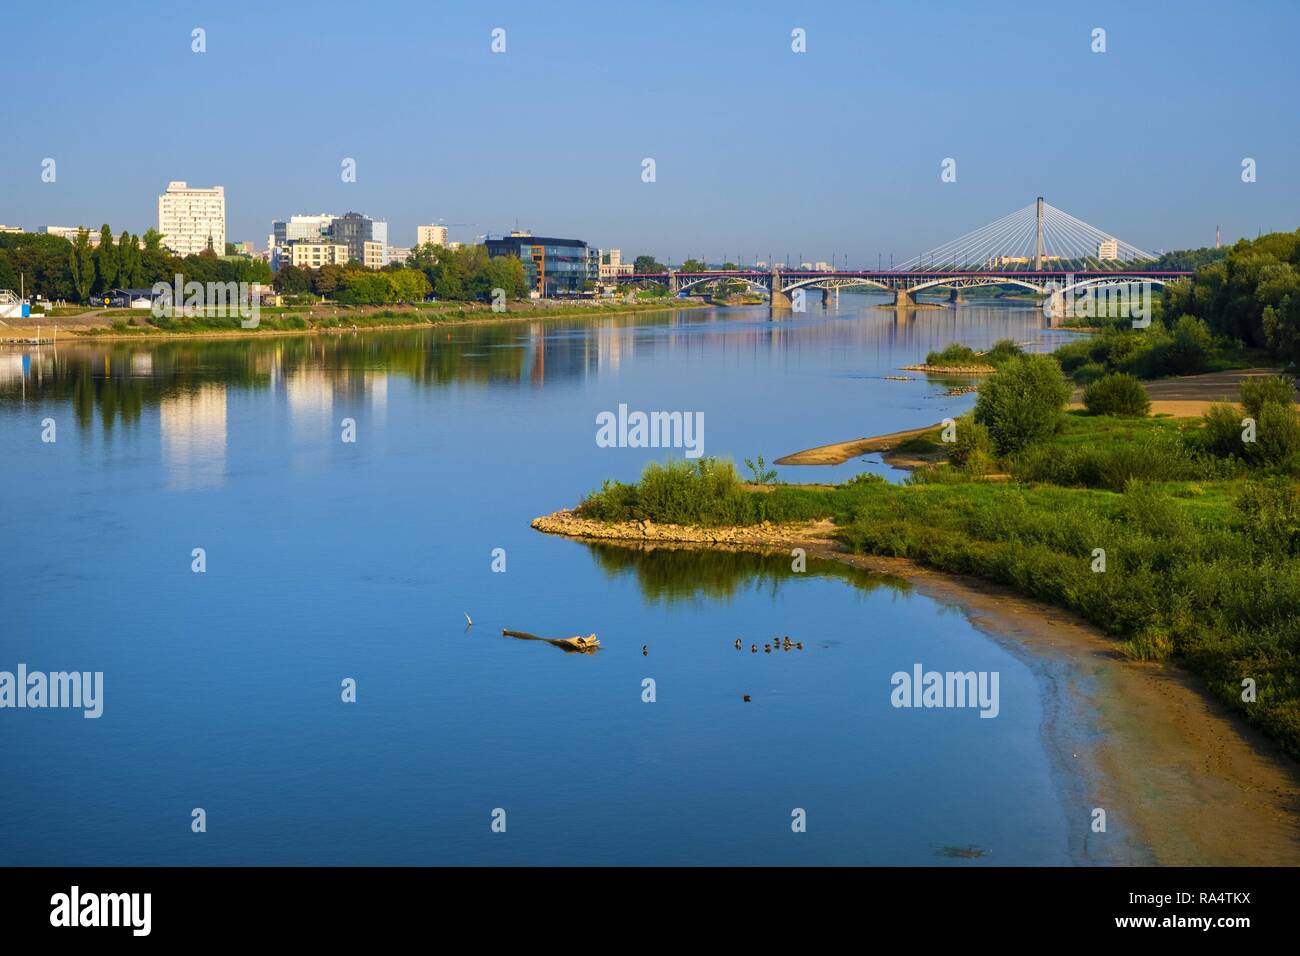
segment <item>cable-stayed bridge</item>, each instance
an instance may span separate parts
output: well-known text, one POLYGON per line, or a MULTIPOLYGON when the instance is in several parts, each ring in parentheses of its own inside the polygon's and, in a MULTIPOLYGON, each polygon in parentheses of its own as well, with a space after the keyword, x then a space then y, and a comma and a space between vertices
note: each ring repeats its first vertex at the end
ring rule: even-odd
POLYGON ((620 278, 623 282, 664 284, 675 296, 723 282, 737 282, 769 296, 774 306, 789 307, 798 290, 821 290, 824 304, 829 306, 840 289, 852 286, 874 287, 893 292, 898 305, 915 304, 917 295, 928 290, 948 289, 950 301, 958 301, 962 289, 984 286, 1011 286, 1041 294, 1066 296, 1080 290, 1147 283, 1155 286, 1189 277, 1192 272, 1155 268, 1157 257, 1046 203, 1040 196, 1036 202, 887 270, 848 270, 818 271, 771 268, 688 272, 636 273, 620 278))

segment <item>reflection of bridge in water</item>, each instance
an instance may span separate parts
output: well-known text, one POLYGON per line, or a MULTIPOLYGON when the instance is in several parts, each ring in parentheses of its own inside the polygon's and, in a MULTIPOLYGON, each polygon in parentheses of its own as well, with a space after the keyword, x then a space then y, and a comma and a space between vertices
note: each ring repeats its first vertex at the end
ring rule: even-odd
POLYGON ((1041 196, 1036 202, 888 270, 791 270, 779 268, 640 273, 624 277, 623 282, 664 285, 673 296, 724 283, 739 283, 768 297, 774 308, 790 308, 810 290, 821 290, 823 305, 829 308, 843 287, 867 287, 892 292, 896 306, 916 305, 918 293, 947 290, 950 302, 959 302, 961 290, 979 287, 1012 287, 1053 298, 1054 303, 1063 302, 1067 296, 1093 289, 1114 288, 1128 289, 1135 285, 1159 286, 1191 276, 1191 271, 1155 268, 1156 257, 1045 203, 1041 196))

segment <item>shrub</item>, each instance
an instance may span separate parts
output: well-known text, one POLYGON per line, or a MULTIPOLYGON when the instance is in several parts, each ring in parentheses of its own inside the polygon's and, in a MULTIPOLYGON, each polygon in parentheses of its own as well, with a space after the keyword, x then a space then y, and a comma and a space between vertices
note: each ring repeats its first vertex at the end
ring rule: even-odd
POLYGON ((605 521, 626 521, 649 519, 660 523, 709 526, 748 525, 763 521, 805 521, 827 516, 830 512, 825 493, 816 494, 785 486, 777 486, 767 493, 744 489, 731 461, 704 458, 696 461, 672 461, 665 464, 649 463, 637 484, 606 481, 601 489, 584 498, 576 511, 582 517, 605 521))
POLYGON ((994 447, 1000 455, 1012 454, 1052 434, 1059 426, 1071 389, 1056 361, 1046 355, 1025 355, 1011 359, 980 385, 974 415, 974 421, 987 427, 994 447))
POLYGON ((1295 402, 1296 384, 1294 379, 1288 376, 1271 376, 1269 377, 1247 378, 1242 381, 1239 389, 1242 403, 1248 416, 1258 419, 1263 405, 1270 402, 1282 405, 1291 405, 1295 402))
POLYGON ((1142 384, 1136 377, 1125 373, 1110 373, 1089 385, 1084 389, 1083 402, 1089 413, 1094 415, 1133 416, 1143 417, 1149 412, 1150 401, 1142 384))
POLYGON ((956 343, 952 343, 941 351, 931 351, 927 355, 925 364, 937 366, 965 366, 982 364, 982 361, 976 352, 967 346, 956 343))
POLYGON ((1300 420, 1293 404, 1267 401, 1260 408, 1256 417, 1256 442, 1247 445, 1247 458, 1271 465, 1280 464, 1300 453, 1300 420))
POLYGON ((1202 428, 1195 438, 1206 451, 1220 457, 1245 457, 1244 444, 1242 439, 1243 427, 1242 423, 1243 413, 1233 406, 1224 404, 1213 404, 1202 416, 1202 428))
POLYGON ((963 419, 958 424, 956 431, 956 440, 950 452, 950 459, 953 465, 974 476, 984 475, 992 471, 995 458, 993 442, 987 426, 969 419, 963 419))
POLYGON ((1145 436, 1142 441, 1099 446, 1087 445, 1061 447, 1047 444, 1028 447, 1013 462, 1011 472, 1017 480, 1027 482, 1044 482, 1058 485, 1103 488, 1117 492, 1124 491, 1132 480, 1151 482, 1213 480, 1231 477, 1233 469, 1228 463, 1196 456, 1178 433, 1162 430, 1145 436))
POLYGON ((715 459, 703 458, 696 461, 671 461, 665 464, 651 462, 645 469, 638 487, 639 506, 646 517, 653 516, 655 520, 677 524, 741 524, 749 520, 750 498, 741 487, 732 462, 715 459))
POLYGON ((1293 555, 1300 553, 1300 486, 1288 479, 1276 478, 1260 482, 1248 481, 1235 501, 1241 529, 1260 546, 1268 550, 1280 549, 1284 554, 1293 555))
POLYGON ((1072 373, 1073 379, 1078 383, 1085 386, 1101 378, 1107 374, 1105 367, 1099 363, 1093 362, 1088 362, 1075 368, 1072 373))
POLYGON ((1013 339, 1003 339, 994 343, 991 349, 981 356, 983 360, 997 367, 1010 359, 1023 354, 1023 350, 1013 339))
POLYGON ((1142 369, 1145 377, 1192 374, 1205 371, 1213 343, 1213 337, 1205 321, 1190 315, 1182 315, 1177 321, 1168 337, 1156 336, 1142 369))
POLYGON ((1064 371, 1068 374, 1073 374, 1082 367, 1089 364, 1100 366, 1092 356, 1092 352, 1094 344, 1093 340, 1083 339, 1072 341, 1060 347, 1053 353, 1064 371))

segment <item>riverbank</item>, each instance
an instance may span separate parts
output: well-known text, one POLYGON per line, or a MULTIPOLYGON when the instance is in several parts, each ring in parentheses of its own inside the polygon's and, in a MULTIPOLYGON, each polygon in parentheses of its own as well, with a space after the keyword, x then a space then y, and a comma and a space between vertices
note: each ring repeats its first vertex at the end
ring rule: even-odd
MULTIPOLYGON (((1193 418, 1203 414, 1214 404, 1239 405, 1238 392, 1243 381, 1280 375, 1279 369, 1259 367, 1145 381, 1142 384, 1152 402, 1148 413, 1176 418, 1193 418)), ((942 422, 892 433, 826 444, 788 454, 773 461, 778 465, 837 465, 869 453, 882 452, 885 463, 898 468, 914 468, 940 459, 931 449, 909 453, 900 447, 912 440, 941 430, 942 422)), ((1083 388, 1076 388, 1072 394, 1068 410, 1082 409, 1083 388)))
POLYGON ((928 454, 924 457, 899 453, 899 448, 910 440, 918 438, 942 427, 941 422, 918 428, 819 446, 784 456, 773 461, 777 465, 836 465, 869 453, 884 452, 884 462, 892 466, 903 468, 913 467, 936 460, 934 454, 928 454))
POLYGON ((1081 819, 1074 853, 1080 862, 1157 863, 1164 865, 1300 865, 1300 772, 1277 747, 1238 716, 1205 697, 1186 674, 1168 665, 1130 661, 1118 653, 1114 639, 1077 616, 977 578, 935 571, 911 559, 852 553, 832 537, 837 527, 828 520, 785 525, 721 528, 589 520, 567 510, 534 519, 531 527, 544 533, 641 549, 671 547, 750 550, 769 554, 803 547, 811 559, 824 559, 906 580, 925 596, 944 604, 957 605, 976 627, 998 640, 1018 645, 1027 655, 1060 654, 1072 661, 1065 687, 1049 687, 1062 711, 1049 709, 1043 740, 1049 750, 1064 740, 1071 745, 1057 754, 1070 783, 1071 799, 1102 808, 1135 833, 1130 857, 1103 854, 1100 840, 1089 838, 1088 821, 1081 819), (1093 713, 1092 727, 1070 726, 1070 715, 1093 713))
POLYGON ((111 323, 139 316, 122 314, 125 310, 105 310, 85 313, 86 320, 78 325, 79 316, 65 317, 46 323, 39 319, 25 320, 24 326, 0 326, 0 347, 21 347, 40 330, 41 340, 63 338, 67 341, 164 341, 180 339, 220 339, 336 334, 437 328, 476 324, 492 324, 570 318, 621 316, 640 313, 716 307, 702 300, 667 298, 663 301, 574 306, 566 304, 514 303, 505 312, 495 312, 487 304, 457 303, 455 308, 395 312, 390 306, 359 307, 337 306, 332 303, 306 310, 272 313, 255 329, 241 328, 233 318, 229 328, 213 328, 201 323, 191 327, 165 329, 150 325, 115 327, 111 323), (301 326, 282 327, 280 323, 303 321, 301 326))

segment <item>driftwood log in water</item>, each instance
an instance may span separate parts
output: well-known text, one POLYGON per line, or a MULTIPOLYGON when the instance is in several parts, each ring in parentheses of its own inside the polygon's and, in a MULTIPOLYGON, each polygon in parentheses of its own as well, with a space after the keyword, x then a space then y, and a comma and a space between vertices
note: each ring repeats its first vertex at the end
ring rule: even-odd
POLYGON ((594 633, 586 637, 578 636, 566 638, 552 638, 544 637, 525 632, 506 629, 502 630, 503 635, 521 639, 547 642, 566 651, 573 652, 594 653, 601 644, 594 633))

